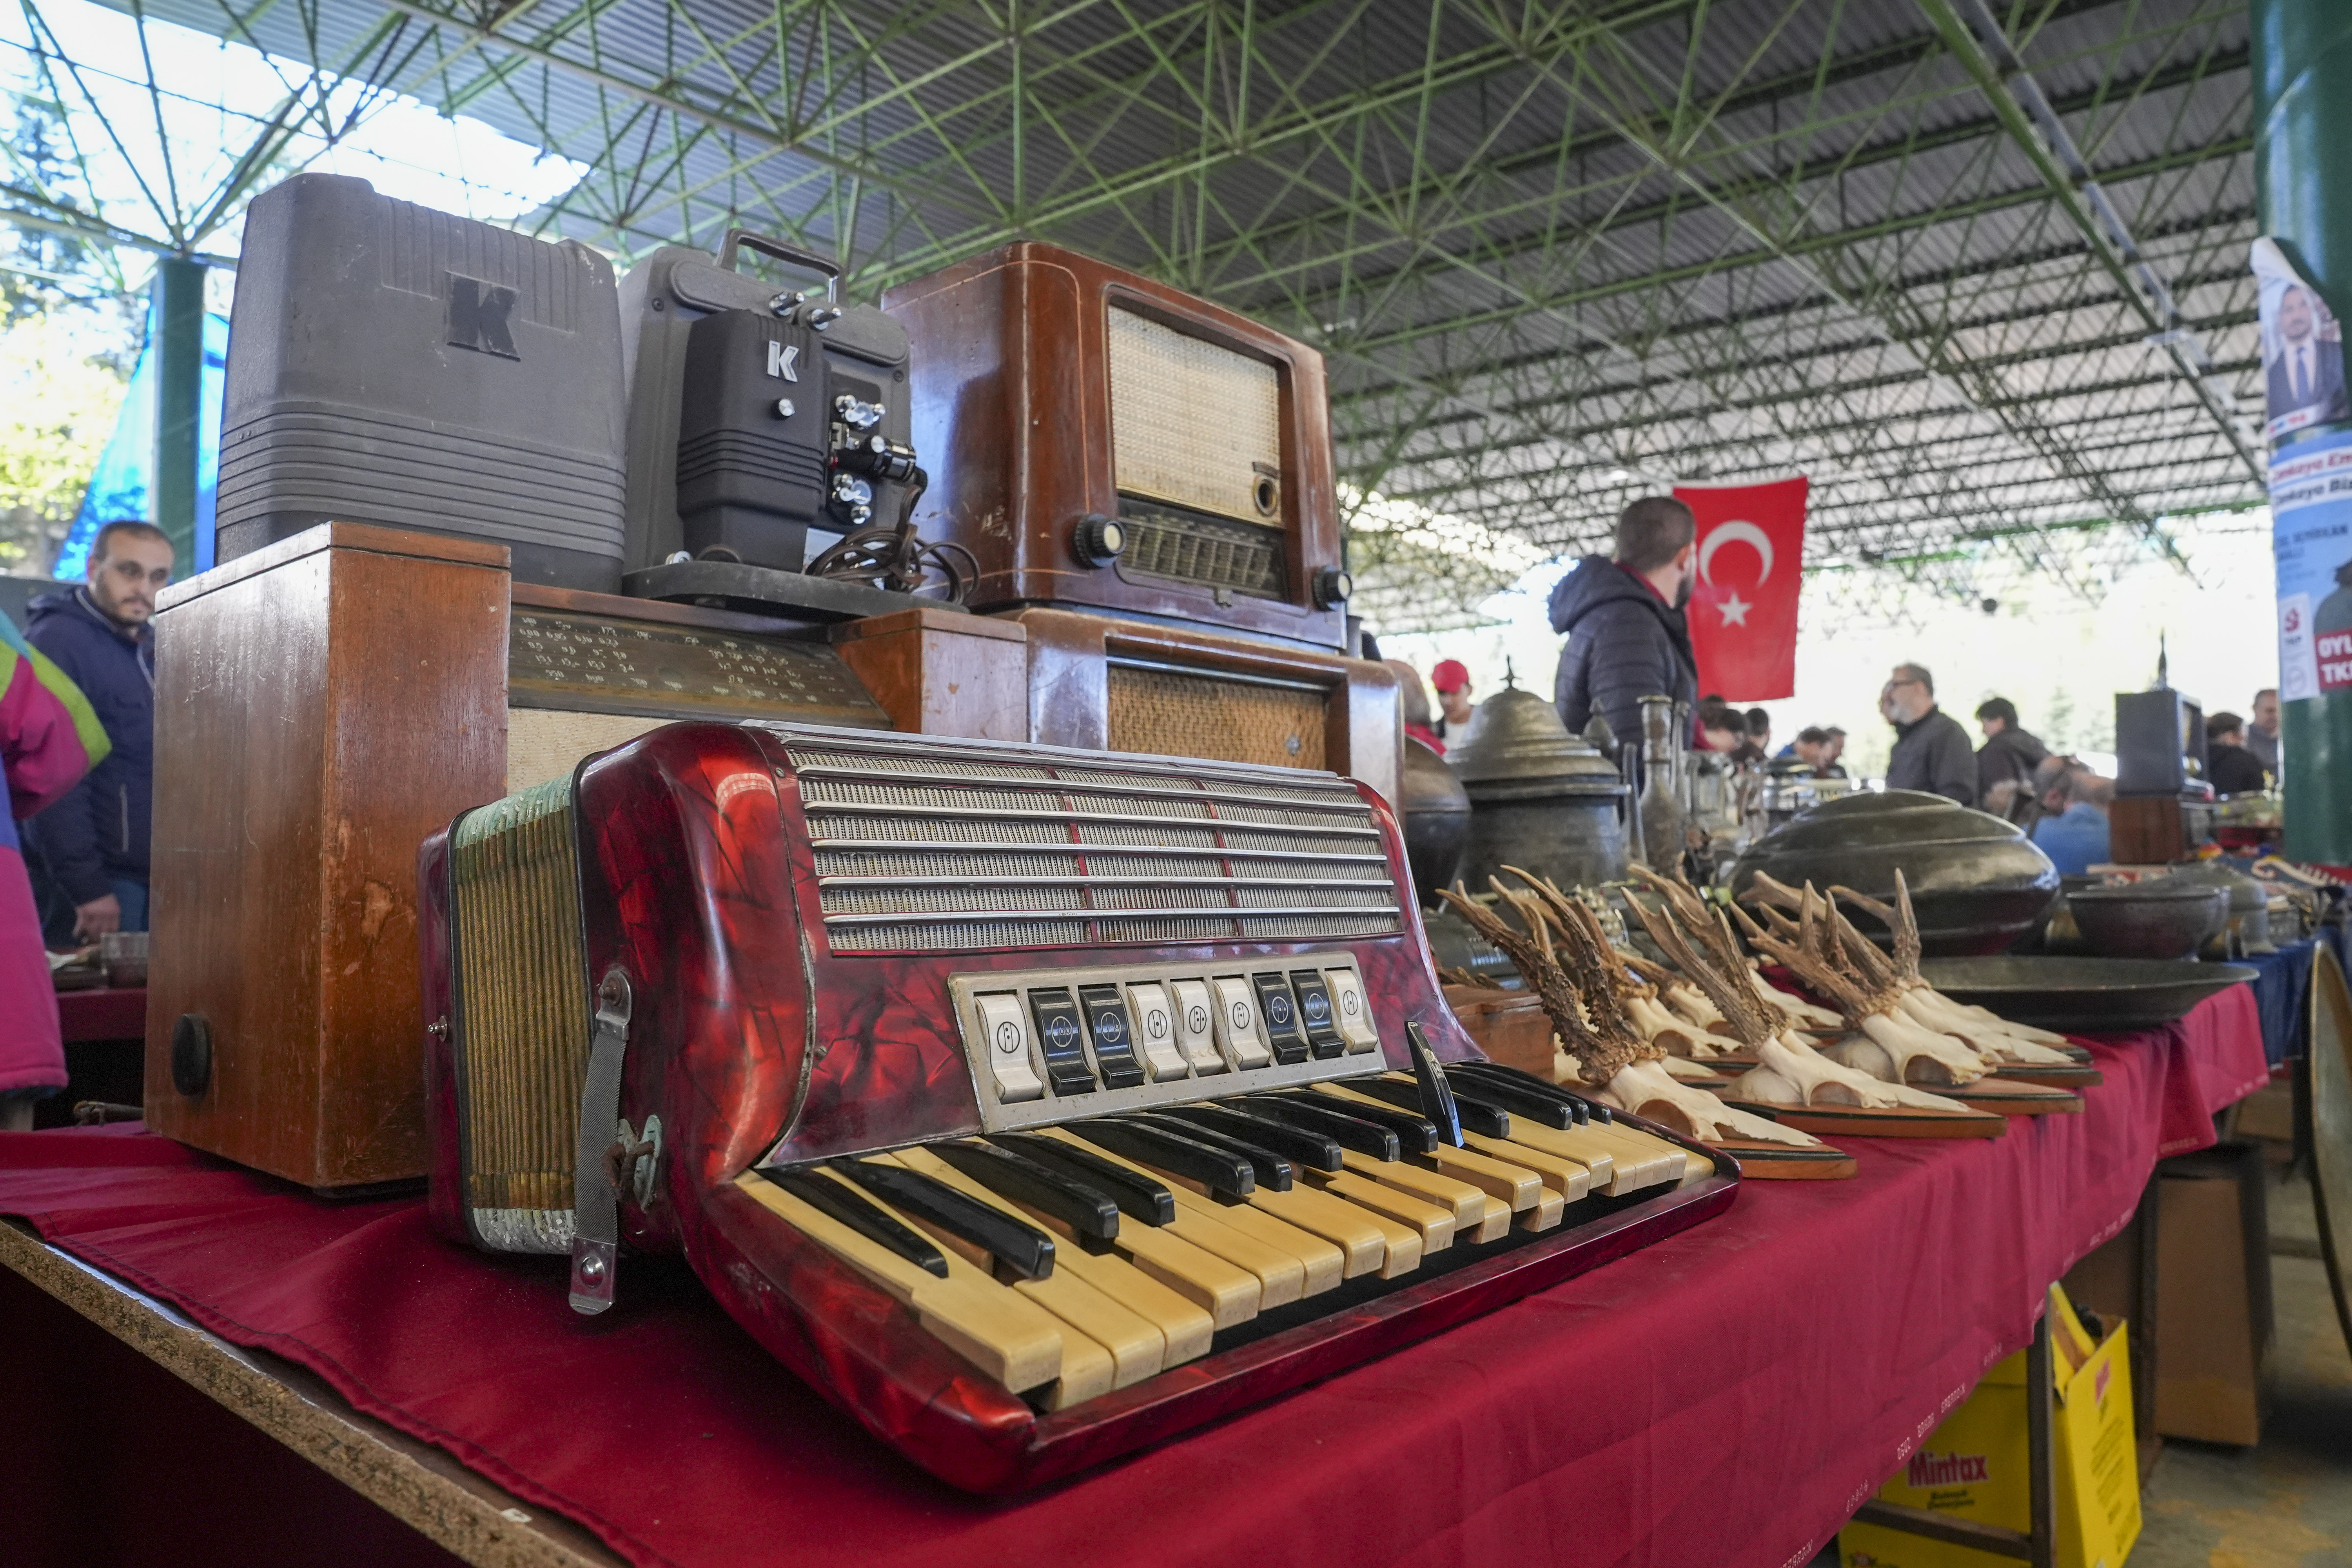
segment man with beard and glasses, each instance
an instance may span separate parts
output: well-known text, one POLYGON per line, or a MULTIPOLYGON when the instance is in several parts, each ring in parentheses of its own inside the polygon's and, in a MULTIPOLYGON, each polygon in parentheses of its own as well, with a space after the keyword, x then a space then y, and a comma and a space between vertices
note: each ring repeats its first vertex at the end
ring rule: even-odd
POLYGON ((1685 612, 1693 584, 1696 521, 1688 506, 1670 497, 1652 496, 1627 505, 1617 521, 1613 556, 1587 556, 1556 586, 1549 599, 1550 625, 1568 639, 1560 656, 1554 703, 1570 732, 1580 733, 1595 711, 1602 715, 1620 742, 1637 742, 1642 734, 1639 703, 1644 696, 1666 695, 1689 703, 1696 699, 1696 662, 1685 612))
POLYGON ((1885 775, 1885 788, 1939 794, 1967 807, 1977 805, 1978 773, 1975 754, 1959 722, 1942 711, 1935 700, 1932 674, 1922 665, 1908 662, 1895 666, 1881 694, 1881 712, 1897 732, 1885 775))
POLYGON ((54 661, 88 698, 112 751, 68 795, 30 821, 26 841, 71 910, 45 912, 45 924, 68 925, 59 934, 86 944, 112 931, 147 931, 152 760, 154 598, 171 578, 175 554, 169 536, 147 522, 124 520, 105 523, 91 546, 85 585, 36 598, 29 606, 27 641, 54 661))

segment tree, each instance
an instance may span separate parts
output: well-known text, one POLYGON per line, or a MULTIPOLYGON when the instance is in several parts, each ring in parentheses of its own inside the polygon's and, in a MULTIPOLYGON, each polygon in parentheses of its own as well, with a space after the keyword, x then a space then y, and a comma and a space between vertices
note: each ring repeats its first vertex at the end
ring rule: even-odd
POLYGON ((79 506, 84 490, 115 423, 129 381, 105 344, 94 342, 93 323, 83 311, 25 315, 0 331, 0 573, 45 575, 79 506))
MULTIPOLYGON (((70 303, 89 303, 119 291, 121 284, 110 249, 63 231, 18 223, 0 227, 0 321, 9 324, 48 313, 70 303)), ((60 219, 95 209, 68 136, 65 114, 54 100, 21 91, 8 94, 6 127, 0 133, 0 164, 5 164, 13 195, 52 207, 60 219)))

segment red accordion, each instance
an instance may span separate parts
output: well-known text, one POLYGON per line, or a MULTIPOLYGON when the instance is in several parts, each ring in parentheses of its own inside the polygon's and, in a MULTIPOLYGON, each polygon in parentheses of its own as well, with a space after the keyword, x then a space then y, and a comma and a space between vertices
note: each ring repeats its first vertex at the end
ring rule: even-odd
POLYGON ((583 763, 572 776, 462 815, 420 851, 436 1224, 479 1247, 567 1256, 575 1308, 604 1310, 629 1250, 677 1252, 756 1340, 875 1435, 952 1484, 983 1491, 1031 1486, 1135 1449, 1476 1315, 1721 1211, 1737 1195, 1737 1167, 1689 1142, 1483 1060, 1439 997, 1390 806, 1368 787, 1316 772, 845 731, 696 723, 671 725, 583 763))

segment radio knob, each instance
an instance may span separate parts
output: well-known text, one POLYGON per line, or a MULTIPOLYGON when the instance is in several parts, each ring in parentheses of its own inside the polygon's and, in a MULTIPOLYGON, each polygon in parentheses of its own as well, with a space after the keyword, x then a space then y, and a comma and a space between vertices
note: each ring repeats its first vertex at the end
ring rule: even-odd
POLYGON ((1343 605, 1352 595, 1352 577, 1346 570, 1336 566, 1326 566, 1316 570, 1311 580, 1311 592, 1314 604, 1318 609, 1332 609, 1343 605))
POLYGON ((1074 531, 1074 549, 1080 561, 1088 565, 1098 567, 1109 564, 1123 553, 1127 542, 1124 526, 1114 518, 1090 513, 1079 518, 1074 531))

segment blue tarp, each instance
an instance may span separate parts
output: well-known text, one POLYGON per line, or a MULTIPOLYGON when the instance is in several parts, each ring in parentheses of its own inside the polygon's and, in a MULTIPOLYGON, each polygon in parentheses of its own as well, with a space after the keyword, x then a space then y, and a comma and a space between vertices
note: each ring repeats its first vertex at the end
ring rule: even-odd
POLYGON ((2305 1055, 2309 1037, 2311 970, 2317 946, 2325 941, 2333 947, 2340 964, 2347 958, 2344 930, 2339 927, 2326 927, 2315 937, 2280 947, 2275 953, 2232 960, 2254 968, 2259 973, 2252 985, 2257 1003, 2267 1058, 2273 1068, 2305 1055))
MULTIPOLYGON (((89 551, 98 531, 105 522, 125 519, 151 520, 150 488, 154 458, 154 350, 157 324, 152 305, 146 337, 114 429, 100 458, 79 510, 49 575, 63 581, 79 581, 86 576, 89 551)), ((215 518, 228 321, 225 315, 206 313, 199 419, 198 484, 194 526, 194 563, 176 565, 173 576, 184 578, 214 565, 215 518)))

